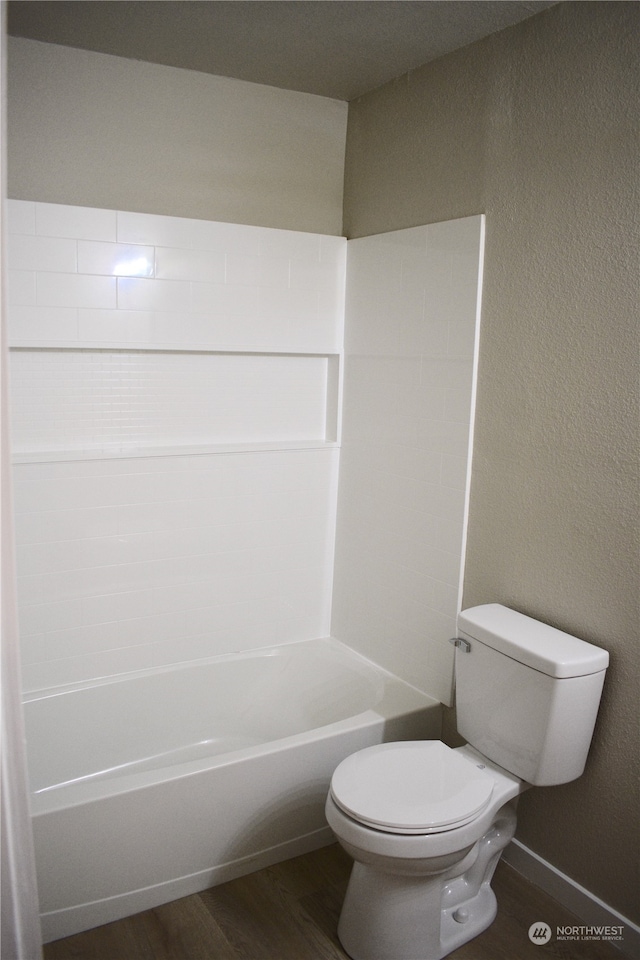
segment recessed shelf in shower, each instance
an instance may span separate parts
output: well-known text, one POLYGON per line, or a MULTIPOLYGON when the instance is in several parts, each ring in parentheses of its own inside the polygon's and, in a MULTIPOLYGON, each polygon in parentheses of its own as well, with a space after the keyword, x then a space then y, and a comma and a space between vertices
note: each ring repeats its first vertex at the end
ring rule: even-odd
POLYGON ((102 456, 167 455, 171 453, 272 449, 323 445, 337 441, 338 405, 338 354, 228 351, 15 347, 11 350, 13 399, 12 430, 14 453, 19 459, 67 459, 102 456))

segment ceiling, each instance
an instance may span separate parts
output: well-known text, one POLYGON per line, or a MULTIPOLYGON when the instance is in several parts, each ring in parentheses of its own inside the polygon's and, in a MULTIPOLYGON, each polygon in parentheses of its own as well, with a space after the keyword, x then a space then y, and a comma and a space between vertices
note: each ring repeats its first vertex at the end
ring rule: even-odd
POLYGON ((44 0, 10 0, 8 7, 8 32, 12 35, 224 76, 349 101, 416 67, 527 18, 554 4, 555 0, 377 0, 167 0, 44 0))

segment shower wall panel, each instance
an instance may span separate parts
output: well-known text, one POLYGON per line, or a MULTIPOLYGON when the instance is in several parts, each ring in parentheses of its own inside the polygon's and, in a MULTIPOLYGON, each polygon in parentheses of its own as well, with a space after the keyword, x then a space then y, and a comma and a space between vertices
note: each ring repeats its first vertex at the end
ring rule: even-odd
POLYGON ((447 641, 455 635, 464 553, 480 289, 483 218, 479 216, 349 241, 345 333, 345 385, 332 625, 332 634, 444 703, 451 702, 454 648, 447 641))
POLYGON ((346 241, 339 238, 203 221, 10 200, 9 240, 13 434, 21 641, 24 687, 31 689, 328 634, 338 458, 339 368, 342 338, 346 241))
POLYGON ((333 518, 332 494, 338 449, 319 449, 15 464, 15 485, 20 625, 24 688, 33 689, 155 665, 193 659, 328 634, 333 518))

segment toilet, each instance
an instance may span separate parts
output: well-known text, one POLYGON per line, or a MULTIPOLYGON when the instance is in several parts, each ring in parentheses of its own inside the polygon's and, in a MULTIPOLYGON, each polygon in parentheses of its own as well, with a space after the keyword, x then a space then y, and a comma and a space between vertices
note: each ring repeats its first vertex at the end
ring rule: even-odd
POLYGON ((485 930, 494 920, 498 906, 490 882, 503 849, 515 834, 517 797, 529 787, 565 783, 581 776, 589 749, 608 662, 607 651, 499 604, 484 604, 459 614, 455 658, 456 703, 459 733, 468 744, 454 749, 439 741, 407 741, 374 745, 347 757, 334 771, 326 804, 326 818, 340 844, 355 861, 338 925, 339 939, 352 960, 439 960, 485 930))

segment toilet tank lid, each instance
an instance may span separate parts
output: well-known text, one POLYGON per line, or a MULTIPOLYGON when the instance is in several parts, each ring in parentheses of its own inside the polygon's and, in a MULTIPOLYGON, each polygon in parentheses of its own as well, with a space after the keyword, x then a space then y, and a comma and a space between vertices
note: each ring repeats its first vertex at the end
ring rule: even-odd
POLYGON ((606 670, 609 660, 608 652, 594 645, 497 603, 474 606, 458 614, 458 632, 483 643, 521 663, 555 678, 568 678, 588 675, 606 670))

